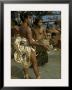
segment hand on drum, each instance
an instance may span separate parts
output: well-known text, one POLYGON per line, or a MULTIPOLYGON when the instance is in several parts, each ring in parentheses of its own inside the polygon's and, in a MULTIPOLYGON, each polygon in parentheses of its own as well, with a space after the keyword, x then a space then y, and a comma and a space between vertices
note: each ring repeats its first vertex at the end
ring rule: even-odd
POLYGON ((43 47, 47 50, 48 50, 48 45, 41 42, 42 43, 38 42, 37 41, 37 45, 43 47))
POLYGON ((41 45, 47 50, 48 50, 48 45, 41 45))

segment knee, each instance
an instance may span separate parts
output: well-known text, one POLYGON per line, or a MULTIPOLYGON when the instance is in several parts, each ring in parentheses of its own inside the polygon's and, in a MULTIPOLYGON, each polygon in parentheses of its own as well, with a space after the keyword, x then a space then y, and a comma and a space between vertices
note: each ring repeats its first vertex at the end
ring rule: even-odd
POLYGON ((29 68, 28 65, 23 65, 24 70, 25 69, 28 69, 29 68))

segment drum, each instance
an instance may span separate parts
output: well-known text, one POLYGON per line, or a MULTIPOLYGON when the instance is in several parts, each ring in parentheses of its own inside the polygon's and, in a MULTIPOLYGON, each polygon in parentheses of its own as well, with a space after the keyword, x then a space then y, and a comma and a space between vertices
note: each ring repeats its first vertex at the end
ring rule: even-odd
MULTIPOLYGON (((48 54, 45 48, 41 46, 37 46, 36 48, 37 60, 39 66, 44 65, 46 63, 48 63, 48 54)), ((44 40, 38 42, 41 44, 43 44, 47 45, 48 43, 48 41, 44 40)))
POLYGON ((44 48, 42 47, 37 46, 36 49, 37 57, 37 61, 39 66, 41 65, 45 65, 43 64, 48 63, 48 54, 44 48))

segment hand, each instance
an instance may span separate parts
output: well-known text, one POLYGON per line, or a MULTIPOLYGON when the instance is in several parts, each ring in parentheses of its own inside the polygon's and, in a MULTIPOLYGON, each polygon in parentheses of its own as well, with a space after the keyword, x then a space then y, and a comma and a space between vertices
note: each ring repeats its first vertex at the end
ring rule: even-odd
POLYGON ((48 50, 48 46, 47 45, 43 45, 43 47, 47 50, 48 50))

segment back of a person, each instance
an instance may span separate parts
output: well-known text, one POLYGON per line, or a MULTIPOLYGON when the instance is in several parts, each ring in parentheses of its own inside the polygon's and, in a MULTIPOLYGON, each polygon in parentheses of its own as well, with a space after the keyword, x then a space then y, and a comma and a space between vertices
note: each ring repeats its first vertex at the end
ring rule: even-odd
POLYGON ((23 37, 27 38, 27 32, 25 28, 21 26, 19 28, 20 32, 20 36, 23 37))

